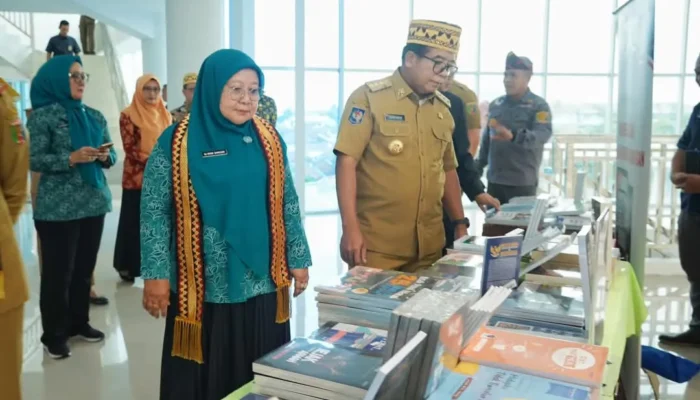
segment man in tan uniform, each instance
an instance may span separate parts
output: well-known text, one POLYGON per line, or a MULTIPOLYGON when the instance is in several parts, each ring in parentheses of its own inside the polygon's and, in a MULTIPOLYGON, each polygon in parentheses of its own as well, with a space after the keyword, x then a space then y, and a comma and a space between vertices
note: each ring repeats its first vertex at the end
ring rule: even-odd
POLYGON ((183 105, 175 109, 170 111, 173 119, 173 123, 178 123, 190 112, 190 108, 192 103, 194 92, 197 80, 197 73, 191 73, 184 74, 183 81, 183 87, 182 92, 185 98, 185 101, 183 105))
POLYGON ((456 238, 465 234, 469 223, 464 217, 459 180, 456 172, 457 162, 452 142, 452 136, 455 124, 449 109, 450 101, 438 91, 439 86, 457 69, 455 64, 461 30, 458 26, 434 21, 418 20, 411 22, 407 44, 403 50, 402 65, 392 76, 363 85, 352 93, 345 107, 334 152, 337 156, 336 170, 338 199, 343 223, 343 236, 341 240, 341 256, 350 266, 363 265, 379 268, 412 271, 429 266, 441 257, 445 239, 442 217, 443 202, 455 229, 456 238))
POLYGON ((463 101, 465 108, 465 114, 467 123, 469 146, 469 153, 475 158, 478 148, 481 135, 481 117, 476 93, 465 85, 453 79, 456 74, 452 73, 441 87, 440 90, 444 92, 450 92, 456 95, 463 101))
POLYGON ((29 293, 21 254, 15 237, 13 228, 27 199, 28 162, 29 158, 28 147, 15 105, 19 94, 0 77, 0 398, 4 400, 21 400, 21 379, 23 355, 23 308, 29 293))

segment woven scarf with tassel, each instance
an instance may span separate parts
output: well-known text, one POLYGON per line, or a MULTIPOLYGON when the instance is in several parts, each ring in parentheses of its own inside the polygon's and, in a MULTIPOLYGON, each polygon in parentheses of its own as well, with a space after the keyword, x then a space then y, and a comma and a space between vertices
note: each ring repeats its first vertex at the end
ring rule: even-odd
MULTIPOLYGON (((173 167, 172 171, 174 200, 176 217, 177 283, 178 291, 178 314, 175 321, 172 355, 202 364, 204 360, 202 346, 202 317, 204 301, 204 259, 202 235, 203 231, 201 213, 189 174, 187 151, 187 142, 189 114, 176 127, 173 139, 172 154, 173 167)), ((270 124, 265 120, 255 117, 253 123, 262 145, 268 168, 268 209, 271 244, 270 270, 272 279, 277 289, 277 302, 276 323, 286 323, 290 318, 291 311, 290 298, 290 289, 291 283, 286 251, 286 233, 284 219, 284 197, 285 175, 284 152, 278 135, 270 124)))

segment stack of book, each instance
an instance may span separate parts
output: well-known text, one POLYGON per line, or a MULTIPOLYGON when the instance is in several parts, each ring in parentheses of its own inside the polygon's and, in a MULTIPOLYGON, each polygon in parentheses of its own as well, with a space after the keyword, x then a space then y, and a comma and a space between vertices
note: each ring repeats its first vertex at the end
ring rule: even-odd
POLYGON ((568 329, 574 329, 584 334, 586 316, 583 297, 583 288, 573 286, 551 286, 528 282, 524 282, 511 295, 496 312, 496 316, 524 322, 560 325, 564 326, 568 329))
POLYGON ((409 374, 421 360, 420 355, 424 352, 427 334, 419 331, 383 364, 382 356, 386 342, 385 332, 344 324, 329 323, 325 325, 307 339, 296 339, 253 363, 253 371, 255 375, 255 392, 268 396, 276 396, 288 400, 358 400, 367 399, 389 400, 405 398, 409 374))
POLYGON ((473 277, 463 276, 443 276, 439 274, 432 276, 423 276, 395 271, 388 271, 365 267, 356 267, 349 270, 338 285, 330 286, 318 286, 314 289, 319 293, 316 298, 319 315, 319 324, 321 325, 329 321, 335 321, 382 329, 388 329, 390 324, 391 312, 421 290, 427 288, 445 292, 468 292, 478 291, 479 281, 473 277))
POLYGON ((308 338, 297 338, 253 363, 256 391, 258 393, 290 400, 323 399, 335 399, 340 400, 363 399, 375 378, 376 372, 381 366, 386 343, 386 331, 376 330, 345 324, 328 323, 322 327, 308 338))
MULTIPOLYGON (((502 205, 498 212, 494 209, 490 210, 486 213, 485 224, 499 225, 531 229, 531 226, 539 227, 543 222, 548 223, 544 219, 546 211, 549 206, 550 200, 548 196, 540 196, 533 202, 511 203, 502 205)), ((552 222, 556 220, 556 217, 551 217, 552 222)))
POLYGON ((387 340, 386 352, 384 358, 387 359, 399 351, 409 338, 419 332, 424 332, 427 336, 425 351, 421 358, 422 362, 408 372, 408 378, 407 393, 401 397, 396 397, 404 399, 423 398, 417 395, 424 393, 430 375, 431 363, 439 338, 439 333, 442 325, 449 317, 466 304, 473 304, 478 300, 479 296, 478 292, 470 293, 457 293, 441 292, 428 289, 424 289, 415 296, 394 310, 391 317, 391 323, 387 340))
POLYGON ((430 267, 426 272, 432 272, 446 276, 464 276, 469 277, 476 281, 481 281, 480 277, 484 259, 482 249, 481 253, 476 254, 459 251, 452 251, 443 257, 430 267))
POLYGON ((388 400, 405 399, 410 396, 409 387, 413 382, 409 380, 411 372, 415 370, 422 361, 422 356, 425 352, 427 333, 419 331, 387 361, 378 370, 374 380, 363 400, 388 400))

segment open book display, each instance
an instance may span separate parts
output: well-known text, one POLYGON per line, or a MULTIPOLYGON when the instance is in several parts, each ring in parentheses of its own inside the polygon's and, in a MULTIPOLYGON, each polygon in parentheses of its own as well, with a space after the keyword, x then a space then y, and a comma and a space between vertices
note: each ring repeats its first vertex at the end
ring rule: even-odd
MULTIPOLYGON (((297 338, 257 360, 253 366, 256 393, 290 400, 451 399, 513 399, 552 400, 562 399, 595 400, 599 398, 608 355, 599 338, 608 285, 613 273, 612 228, 612 203, 606 199, 595 199, 592 206, 595 219, 573 234, 565 235, 556 227, 543 224, 544 210, 551 200, 544 197, 536 199, 539 216, 528 221, 527 231, 516 229, 505 236, 464 239, 472 249, 451 252, 428 269, 415 274, 362 267, 352 268, 334 284, 316 287, 320 328, 309 337, 297 338)), ((456 246, 467 245, 458 239, 456 246)))

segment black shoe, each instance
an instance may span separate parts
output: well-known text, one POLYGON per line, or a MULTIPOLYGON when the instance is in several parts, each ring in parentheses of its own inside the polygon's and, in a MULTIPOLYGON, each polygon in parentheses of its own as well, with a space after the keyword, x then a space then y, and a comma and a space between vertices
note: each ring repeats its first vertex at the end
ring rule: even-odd
POLYGON ((97 296, 93 297, 91 296, 89 302, 90 300, 90 304, 97 306, 105 306, 109 304, 109 300, 106 297, 102 296, 97 296))
POLYGON ((118 271, 119 275, 122 280, 123 281, 127 283, 134 283, 135 281, 135 277, 131 276, 128 272, 124 271, 118 271))
POLYGON ((71 356, 71 352, 70 349, 66 343, 62 343, 60 344, 52 345, 48 345, 44 344, 44 349, 48 356, 54 359, 58 360, 67 358, 71 356))
POLYGON ((659 342, 663 344, 683 346, 687 346, 700 347, 700 329, 694 328, 686 331, 682 333, 675 335, 659 335, 659 342))
POLYGON ((89 324, 84 327, 70 336, 80 338, 85 341, 94 343, 103 341, 105 338, 105 334, 99 330, 92 328, 89 324))

